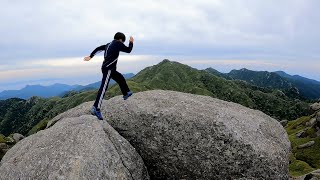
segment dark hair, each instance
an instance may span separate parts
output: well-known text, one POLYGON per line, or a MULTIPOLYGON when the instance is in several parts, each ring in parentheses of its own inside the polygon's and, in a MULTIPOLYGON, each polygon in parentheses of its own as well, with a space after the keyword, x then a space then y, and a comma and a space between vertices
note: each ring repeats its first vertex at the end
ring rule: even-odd
POLYGON ((123 42, 125 42, 126 38, 126 36, 122 33, 121 32, 117 32, 114 36, 114 39, 118 40, 122 39, 123 42))

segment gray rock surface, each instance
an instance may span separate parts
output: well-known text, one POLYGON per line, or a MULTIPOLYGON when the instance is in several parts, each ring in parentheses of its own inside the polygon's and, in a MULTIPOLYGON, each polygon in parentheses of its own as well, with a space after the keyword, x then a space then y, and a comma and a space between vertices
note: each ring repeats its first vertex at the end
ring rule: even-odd
POLYGON ((302 176, 296 177, 291 177, 290 180, 320 180, 320 169, 316 169, 318 170, 312 171, 312 172, 302 176))
POLYGON ((316 132, 316 137, 320 137, 320 130, 319 128, 316 132))
POLYGON ((318 169, 310 173, 312 176, 310 177, 313 177, 309 180, 320 180, 320 169, 318 169))
POLYGON ((14 133, 13 136, 14 141, 17 142, 18 142, 24 138, 24 136, 18 133, 14 133))
MULTIPOLYGON (((209 97, 171 91, 154 90, 136 93, 125 102, 120 95, 102 103, 102 113, 110 124, 138 150, 148 168, 151 179, 280 179, 288 179, 288 171, 290 144, 287 134, 281 124, 276 120, 259 111, 250 109, 238 104, 209 97)), ((80 105, 54 118, 50 124, 66 117, 84 114, 88 114, 93 102, 89 102, 80 105)))
POLYGON ((83 115, 85 116, 67 118, 63 119, 50 128, 39 132, 24 139, 19 142, 5 154, 1 162, 0 169, 0 179, 5 180, 50 179, 82 180, 86 179, 88 180, 119 179, 133 179, 138 180, 145 179, 149 179, 147 171, 141 158, 129 142, 122 137, 106 122, 99 121, 94 117, 90 115, 83 115))
POLYGON ((283 127, 286 127, 288 123, 288 120, 281 120, 280 123, 283 127))
POLYGON ((311 127, 315 125, 316 123, 316 118, 314 118, 310 119, 307 123, 306 121, 306 126, 311 127))
POLYGON ((0 149, 9 149, 9 145, 8 145, 5 143, 0 143, 0 149))
POLYGON ((320 110, 320 101, 319 103, 315 103, 311 105, 310 104, 310 109, 314 112, 320 110))
POLYGON ((0 143, 0 152, 3 153, 7 152, 12 146, 13 145, 9 145, 5 143, 0 143))

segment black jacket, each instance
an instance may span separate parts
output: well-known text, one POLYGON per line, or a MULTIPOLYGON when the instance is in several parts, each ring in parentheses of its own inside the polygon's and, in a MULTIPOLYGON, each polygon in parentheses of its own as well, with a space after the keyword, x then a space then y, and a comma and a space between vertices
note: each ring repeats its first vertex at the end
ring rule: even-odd
POLYGON ((120 51, 128 53, 132 52, 133 44, 132 42, 129 42, 129 46, 128 47, 121 42, 117 40, 113 40, 113 41, 105 45, 100 46, 95 49, 90 55, 91 58, 98 53, 102 51, 106 51, 104 53, 104 60, 102 66, 102 68, 106 68, 111 69, 116 68, 116 66, 120 51))

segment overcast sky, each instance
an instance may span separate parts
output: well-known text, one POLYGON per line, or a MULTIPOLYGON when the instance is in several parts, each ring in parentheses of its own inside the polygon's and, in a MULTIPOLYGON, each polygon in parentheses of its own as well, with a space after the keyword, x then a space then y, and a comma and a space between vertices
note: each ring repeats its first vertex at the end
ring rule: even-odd
POLYGON ((320 20, 320 0, 272 0, 264 1, 242 0, 149 0, 107 0, 92 0, 88 1, 74 0, 31 0, 27 1, 9 0, 1 0, 0 22, 0 91, 7 89, 18 89, 23 87, 27 84, 52 84, 57 82, 71 84, 84 84, 99 81, 101 77, 100 66, 104 57, 98 56, 89 62, 82 61, 83 57, 89 55, 94 48, 112 40, 115 33, 119 31, 124 32, 128 38, 131 34, 135 38, 134 49, 130 55, 122 54, 119 60, 118 70, 123 73, 137 73, 145 67, 156 64, 164 59, 174 60, 201 69, 212 67, 223 72, 244 67, 255 70, 266 70, 270 71, 283 70, 291 74, 297 74, 320 81, 320 20))

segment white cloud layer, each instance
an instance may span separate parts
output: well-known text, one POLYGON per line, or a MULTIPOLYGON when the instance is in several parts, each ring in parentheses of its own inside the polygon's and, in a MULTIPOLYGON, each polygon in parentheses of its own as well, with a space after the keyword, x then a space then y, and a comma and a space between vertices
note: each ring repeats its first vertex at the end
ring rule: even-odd
MULTIPOLYGON (((99 69, 99 63, 79 65, 76 57, 82 57, 88 55, 94 48, 111 40, 115 32, 122 31, 128 36, 133 35, 136 39, 132 58, 123 57, 125 64, 118 64, 127 72, 136 72, 140 67, 136 68, 134 61, 147 65, 144 61, 149 58, 158 57, 172 59, 176 57, 185 57, 179 62, 186 63, 192 59, 203 59, 197 62, 197 67, 204 67, 205 65, 224 66, 228 59, 235 69, 242 65, 249 65, 251 61, 257 65, 269 67, 274 66, 290 70, 297 70, 296 74, 300 73, 313 77, 316 72, 315 68, 320 59, 320 14, 318 10, 320 6, 320 1, 314 0, 273 0, 263 1, 241 0, 179 0, 175 1, 167 0, 156 1, 152 0, 107 0, 54 0, 32 0, 28 1, 8 0, 2 0, 0 15, 0 66, 2 83, 10 78, 27 77, 41 67, 46 67, 56 70, 63 75, 72 75, 72 67, 79 67, 78 71, 83 70, 86 74, 86 68, 99 69), (288 64, 292 66, 288 69, 288 64), (69 66, 70 71, 66 71, 69 66)), ((47 73, 42 75, 40 69, 37 76, 46 77, 47 73)), ((154 62, 163 60, 154 60, 154 62)))
POLYGON ((3 0, 2 5, 3 9, 0 13, 0 33, 4 35, 1 41, 2 56, 16 58, 22 55, 29 57, 43 56, 50 57, 60 57, 64 55, 75 56, 79 53, 86 53, 91 50, 93 45, 103 44, 112 39, 115 32, 122 31, 128 35, 136 36, 137 54, 145 54, 149 52, 172 53, 193 53, 197 55, 198 50, 205 49, 202 53, 216 55, 209 50, 218 51, 218 55, 226 49, 232 52, 232 50, 244 52, 254 52, 262 55, 270 53, 274 56, 284 55, 289 58, 310 57, 319 57, 320 25, 318 21, 320 14, 317 9, 320 5, 320 1, 312 0, 286 0, 278 1, 274 0, 266 1, 236 0, 180 0, 176 1, 166 0, 159 1, 149 0, 139 0, 135 1, 127 0, 111 0, 107 1, 101 0, 67 0, 41 0, 21 1, 3 0), (19 51, 13 51, 12 48, 18 48, 19 51))

